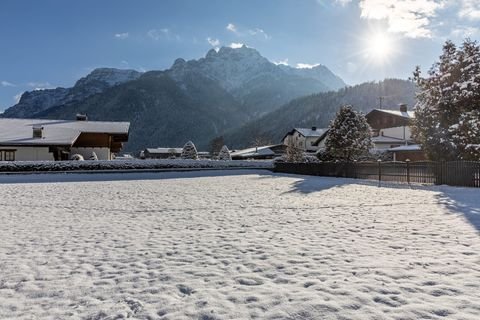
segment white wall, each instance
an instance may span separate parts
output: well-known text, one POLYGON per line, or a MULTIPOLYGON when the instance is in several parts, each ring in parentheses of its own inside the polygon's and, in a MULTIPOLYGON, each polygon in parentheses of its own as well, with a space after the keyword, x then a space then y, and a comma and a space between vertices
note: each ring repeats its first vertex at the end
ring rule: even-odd
POLYGON ((98 158, 98 160, 111 160, 112 158, 111 153, 109 148, 85 148, 81 147, 83 148, 71 148, 70 155, 71 156, 75 154, 79 154, 83 156, 85 160, 88 160, 91 156, 93 151, 94 152, 95 152, 98 158))
POLYGON ((3 150, 15 150, 15 161, 43 161, 54 160, 54 156, 52 152, 51 154, 48 147, 35 147, 2 147, 3 150))
POLYGON ((311 143, 313 143, 319 138, 317 137, 305 137, 298 132, 299 131, 294 131, 293 135, 287 135, 283 141, 284 146, 285 145, 289 145, 290 142, 293 143, 293 146, 304 151, 315 151, 319 148, 316 146, 312 146, 311 143))
POLYGON ((382 129, 379 130, 379 135, 382 135, 382 132, 384 136, 393 137, 401 139, 411 140, 412 136, 411 130, 409 126, 404 127, 403 126, 399 127, 395 127, 382 129))
POLYGON ((313 146, 312 143, 315 143, 318 139, 318 137, 307 137, 305 141, 306 146, 306 150, 309 151, 314 151, 318 150, 318 146, 313 146))

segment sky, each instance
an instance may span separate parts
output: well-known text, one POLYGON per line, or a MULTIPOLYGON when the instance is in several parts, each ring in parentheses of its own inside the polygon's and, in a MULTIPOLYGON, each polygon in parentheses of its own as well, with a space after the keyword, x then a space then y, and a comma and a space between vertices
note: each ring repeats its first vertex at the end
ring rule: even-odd
POLYGON ((480 0, 214 0, 103 0, 42 0, 1 0, 0 5, 0 111, 15 104, 24 91, 73 86, 76 80, 98 67, 110 67, 141 70, 162 70, 170 67, 176 58, 197 59, 204 56, 208 50, 222 46, 238 46, 243 44, 256 49, 272 62, 287 64, 293 67, 311 67, 317 64, 325 65, 350 85, 387 78, 409 78, 417 64, 425 71, 437 60, 444 42, 449 39, 458 44, 466 37, 476 40, 480 39, 480 0))

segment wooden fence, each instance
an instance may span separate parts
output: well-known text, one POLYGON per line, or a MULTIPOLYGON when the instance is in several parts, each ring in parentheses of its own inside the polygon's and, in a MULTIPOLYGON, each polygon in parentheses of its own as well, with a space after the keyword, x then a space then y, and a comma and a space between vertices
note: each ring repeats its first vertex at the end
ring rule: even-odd
POLYGON ((281 162, 275 163, 274 171, 277 172, 310 175, 338 177, 365 179, 372 179, 380 181, 388 181, 392 182, 409 183, 434 184, 438 185, 443 184, 455 186, 476 187, 480 187, 480 162, 470 161, 434 162, 429 161, 415 162, 390 162, 379 161, 375 162, 330 162, 308 163, 285 163, 281 162))

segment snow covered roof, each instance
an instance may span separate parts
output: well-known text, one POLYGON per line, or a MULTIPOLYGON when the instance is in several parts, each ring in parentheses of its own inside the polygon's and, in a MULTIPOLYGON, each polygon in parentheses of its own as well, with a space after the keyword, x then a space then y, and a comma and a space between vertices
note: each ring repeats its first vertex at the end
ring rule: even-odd
POLYGON ((323 134, 319 136, 317 140, 312 144, 315 146, 319 146, 320 142, 324 140, 325 139, 326 139, 327 134, 329 130, 329 128, 324 128, 326 129, 322 129, 320 130, 324 130, 323 134))
POLYGON ((260 147, 246 148, 248 149, 239 150, 232 152, 231 155, 233 157, 240 157, 245 158, 263 156, 272 156, 276 154, 270 148, 273 146, 258 146, 260 147))
POLYGON ((65 120, 26 119, 9 119, 5 118, 0 120, 0 145, 72 145, 81 133, 102 133, 124 135, 128 135, 130 123, 126 122, 87 121, 65 120), (42 138, 33 138, 33 127, 42 128, 42 138))
POLYGON ((295 128, 288 132, 282 139, 282 142, 287 136, 292 135, 293 135, 295 131, 299 132, 302 135, 306 137, 319 137, 323 135, 328 129, 329 128, 318 128, 314 127, 312 128, 295 128), (315 128, 315 130, 312 129, 315 128))
POLYGON ((388 151, 394 151, 392 152, 399 151, 420 151, 422 150, 420 145, 416 144, 411 144, 413 145, 408 145, 396 147, 388 149, 388 151))
POLYGON ((408 119, 412 119, 415 118, 415 112, 411 111, 401 112, 403 111, 396 110, 378 109, 374 109, 375 111, 382 112, 393 115, 401 117, 408 119))
POLYGON ((324 128, 318 128, 315 130, 314 130, 311 128, 295 128, 294 130, 298 131, 301 134, 306 137, 319 137, 328 129, 324 128))
POLYGON ((403 143, 406 141, 403 139, 394 137, 386 136, 375 136, 377 137, 372 137, 371 139, 373 143, 403 143))
POLYGON ((160 148, 147 148, 146 151, 151 154, 169 154, 173 152, 176 153, 182 153, 183 149, 184 148, 162 148, 158 147, 160 148))

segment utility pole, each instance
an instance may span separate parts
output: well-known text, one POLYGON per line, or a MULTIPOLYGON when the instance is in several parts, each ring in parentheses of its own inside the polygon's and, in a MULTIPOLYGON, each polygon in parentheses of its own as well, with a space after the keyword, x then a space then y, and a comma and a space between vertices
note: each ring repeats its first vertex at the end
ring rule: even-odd
POLYGON ((382 109, 383 103, 385 97, 381 96, 378 97, 379 101, 379 108, 382 109))

